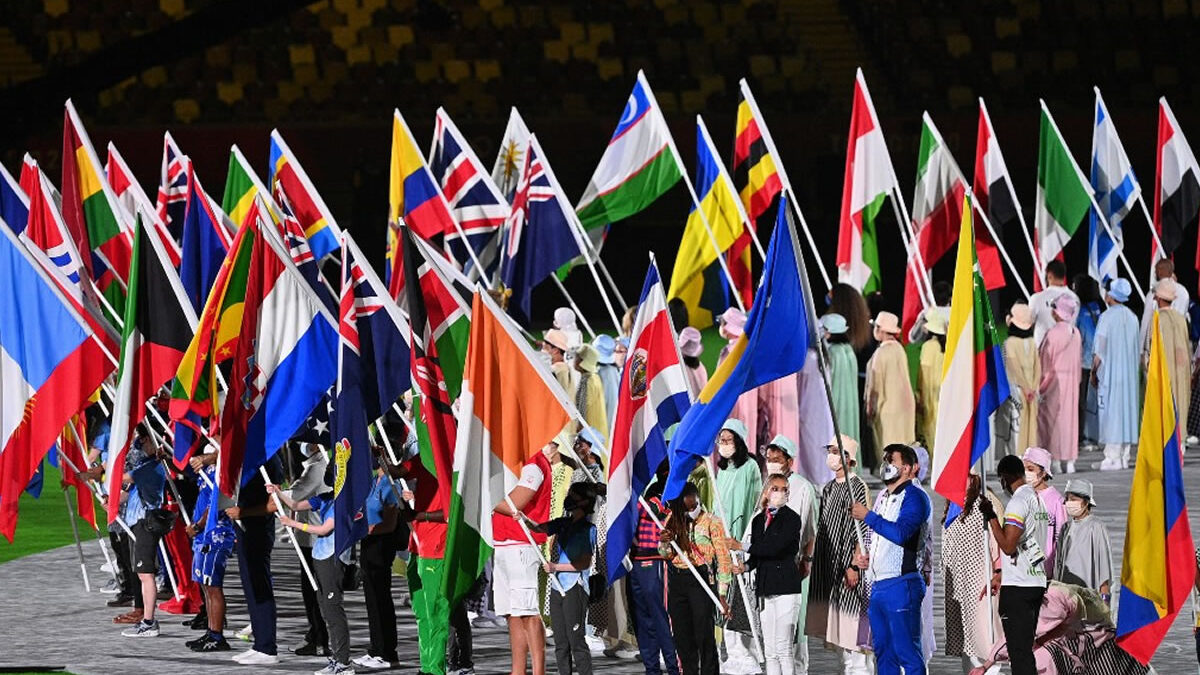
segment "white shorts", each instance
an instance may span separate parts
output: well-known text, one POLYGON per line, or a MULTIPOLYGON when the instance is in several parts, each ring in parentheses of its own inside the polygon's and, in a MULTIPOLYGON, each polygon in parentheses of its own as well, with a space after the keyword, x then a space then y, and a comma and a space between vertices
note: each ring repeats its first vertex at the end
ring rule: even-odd
POLYGON ((538 584, 538 571, 540 567, 540 559, 535 548, 530 545, 508 545, 495 548, 493 590, 494 610, 497 615, 522 617, 540 615, 538 584))

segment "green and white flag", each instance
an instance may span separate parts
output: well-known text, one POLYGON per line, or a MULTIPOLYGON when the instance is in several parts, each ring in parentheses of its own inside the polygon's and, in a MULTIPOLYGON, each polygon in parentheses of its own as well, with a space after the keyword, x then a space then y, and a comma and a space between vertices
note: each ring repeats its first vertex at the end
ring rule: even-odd
POLYGON ((1091 204, 1092 187, 1070 153, 1045 103, 1041 100, 1041 109, 1037 185, 1034 223, 1039 259, 1039 268, 1044 269, 1046 264, 1057 257, 1078 229, 1091 204))

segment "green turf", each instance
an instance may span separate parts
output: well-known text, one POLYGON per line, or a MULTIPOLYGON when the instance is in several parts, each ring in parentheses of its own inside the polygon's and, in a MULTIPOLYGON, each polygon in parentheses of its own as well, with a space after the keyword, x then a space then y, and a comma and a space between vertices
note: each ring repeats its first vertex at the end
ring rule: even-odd
MULTIPOLYGON (((44 483, 41 499, 35 499, 23 492, 19 504, 19 516, 13 543, 0 536, 0 563, 73 543, 73 537, 62 492, 59 487, 61 478, 60 470, 46 463, 44 483)), ((78 523, 81 538, 86 546, 88 541, 96 538, 89 524, 79 518, 78 523)), ((102 532, 104 532, 103 515, 97 503, 95 507, 102 532)), ((72 508, 75 503, 74 490, 71 489, 72 508)), ((91 544, 93 552, 96 544, 91 544)))

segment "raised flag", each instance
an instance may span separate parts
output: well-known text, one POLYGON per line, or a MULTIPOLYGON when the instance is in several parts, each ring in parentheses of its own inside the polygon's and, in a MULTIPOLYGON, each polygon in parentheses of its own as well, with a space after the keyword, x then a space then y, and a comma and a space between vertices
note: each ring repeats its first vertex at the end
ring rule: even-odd
POLYGON ((34 260, 7 225, 0 227, 0 277, 6 281, 0 285, 0 382, 5 393, 0 400, 0 532, 12 543, 17 520, 20 495, 69 419, 85 407, 88 400, 111 370, 112 354, 106 354, 80 316, 74 312, 39 263, 34 260))
POLYGON ((1161 240, 1165 256, 1171 256, 1182 242, 1185 229, 1197 219, 1197 214, 1200 209, 1200 166, 1193 151, 1168 102, 1164 97, 1159 99, 1159 105, 1154 214, 1154 224, 1161 240))
MULTIPOLYGON (((721 271, 717 266, 718 248, 723 255, 746 230, 741 202, 710 140, 701 120, 697 116, 697 166, 694 187, 699 200, 699 208, 693 203, 677 252, 667 298, 682 300, 687 307, 689 325, 705 329, 713 324, 713 318, 731 304, 726 280, 720 277, 721 271)), ((743 299, 744 304, 749 305, 749 297, 743 299)))
POLYGON ((360 356, 366 379, 363 385, 363 396, 366 413, 371 422, 385 416, 393 403, 412 387, 410 372, 411 350, 409 343, 409 322, 395 301, 387 295, 385 287, 350 234, 344 231, 344 241, 350 248, 351 274, 356 312, 354 327, 358 335, 360 356))
POLYGON ((676 154, 671 134, 644 73, 639 69, 635 85, 616 128, 576 208, 581 224, 594 243, 599 244, 608 225, 637 214, 682 179, 681 164, 676 154))
MULTIPOLYGON (((1008 226, 1019 220, 1019 208, 1009 172, 1002 154, 984 102, 981 97, 979 101, 979 117, 973 183, 972 190, 977 207, 987 214, 988 219, 997 235, 1002 238, 1008 226)), ((986 228, 976 236, 977 256, 986 287, 989 291, 1005 286, 1005 280, 997 242, 992 239, 986 228)))
MULTIPOLYGON (((764 214, 783 189, 782 177, 776 166, 776 159, 772 153, 772 146, 766 138, 765 121, 759 119, 747 82, 743 79, 739 84, 740 88, 736 119, 734 149, 731 165, 733 183, 740 196, 747 216, 749 228, 757 228, 758 218, 764 214)), ((750 306, 753 290, 753 282, 750 249, 752 242, 751 232, 747 229, 739 235, 726 256, 734 286, 750 306)))
POLYGON ((959 235, 966 187, 965 178, 928 113, 923 114, 922 134, 919 147, 917 177, 911 213, 917 248, 921 255, 920 260, 913 255, 906 266, 905 290, 902 314, 902 334, 907 335, 922 308, 920 282, 915 273, 928 274, 919 261, 932 268, 950 249, 959 235))
POLYGON ((232 243, 231 238, 222 225, 213 203, 203 189, 191 164, 186 162, 184 179, 185 185, 184 210, 181 220, 182 259, 180 266, 180 278, 188 300, 195 312, 201 312, 232 243))
POLYGON ((837 260, 839 282, 848 283, 864 293, 877 290, 881 281, 876 235, 875 220, 885 200, 898 186, 884 137, 861 68, 857 73, 848 139, 847 156, 839 221, 837 260))
POLYGON ((579 242, 570 220, 574 216, 535 136, 531 134, 529 147, 525 149, 525 164, 521 179, 514 197, 510 216, 506 227, 508 234, 501 265, 503 285, 512 291, 512 298, 508 307, 510 314, 526 327, 530 324, 532 291, 539 284, 551 276, 560 267, 580 254, 579 242))
POLYGON ((156 200, 156 209, 160 220, 166 224, 168 230, 182 245, 183 237, 183 220, 185 216, 189 160, 183 154, 170 132, 164 132, 164 147, 160 170, 160 180, 156 200))
POLYGON ((632 330, 627 360, 622 373, 613 428, 607 485, 607 567, 609 585, 626 573, 622 561, 632 548, 638 523, 638 501, 653 478, 657 467, 667 456, 666 429, 682 420, 690 404, 688 381, 682 366, 657 266, 652 259, 642 290, 632 330))
POLYGON ((663 495, 664 500, 676 499, 699 460, 709 455, 721 426, 741 394, 800 370, 805 363, 812 334, 810 302, 804 290, 803 265, 785 197, 779 200, 778 217, 769 245, 755 305, 751 308, 744 330, 691 407, 687 411, 674 434, 669 445, 670 471, 663 495))
POLYGON ((15 233, 19 234, 25 229, 29 214, 29 199, 27 194, 9 172, 0 164, 0 216, 15 233))
POLYGON ((108 153, 106 168, 106 176, 118 200, 131 217, 140 213, 148 222, 162 242, 172 264, 177 268, 180 261, 180 243, 168 229, 166 223, 159 218, 157 206, 151 202, 143 189, 136 179, 114 144, 110 142, 107 147, 108 153))
POLYGON ((331 314, 335 314, 339 303, 334 293, 321 273, 319 266, 319 257, 312 251, 310 242, 296 214, 292 203, 282 183, 276 183, 274 197, 278 208, 280 217, 276 224, 279 235, 284 244, 284 249, 298 270, 331 314))
POLYGON ((283 187, 291 201, 292 210, 308 241, 314 257, 318 261, 339 248, 341 231, 333 216, 300 163, 277 129, 271 132, 269 181, 272 188, 283 187))
MULTIPOLYGON (((134 428, 146 417, 145 403, 157 394, 160 388, 174 377, 191 339, 197 323, 195 312, 187 300, 176 272, 156 233, 139 217, 135 232, 135 240, 116 391, 114 398, 106 470, 110 495, 120 495, 125 456, 134 437, 134 428)), ((107 505, 109 524, 115 520, 121 507, 118 499, 109 499, 107 505)))
POLYGON ((244 224, 248 213, 254 204, 256 195, 262 195, 263 199, 267 199, 269 195, 237 146, 232 145, 221 208, 238 227, 244 224))
POLYGON ((416 235, 440 245, 443 237, 457 233, 455 222, 445 197, 419 150, 410 129, 398 110, 394 110, 392 128, 392 139, 389 186, 389 223, 398 223, 402 220, 416 235))
POLYGON ((1046 105, 1042 101, 1039 143, 1037 194, 1034 209, 1034 228, 1037 239, 1038 264, 1041 269, 1052 260, 1058 258, 1066 244, 1075 233, 1090 207, 1091 186, 1070 153, 1046 105))
POLYGON ((509 202, 511 203, 521 177, 525 163, 524 155, 531 133, 517 109, 513 107, 510 111, 510 115, 506 127, 491 174, 494 183, 509 202))
POLYGON ((1089 214, 1089 246, 1088 273, 1102 284, 1117 277, 1118 250, 1123 246, 1122 223, 1141 193, 1140 186, 1097 86, 1095 90, 1095 112, 1092 145, 1090 184, 1095 193, 1096 202, 1102 210, 1117 238, 1115 242, 1099 220, 1094 208, 1089 214))
POLYGON ((1163 348, 1157 310, 1153 318, 1146 387, 1137 458, 1129 500, 1116 625, 1117 644, 1143 665, 1147 665, 1181 609, 1189 600, 1195 576, 1194 543, 1189 523, 1182 470, 1182 441, 1178 418, 1178 403, 1173 400, 1169 371, 1163 348))
POLYGON ((444 383, 452 401, 458 398, 460 392, 469 334, 471 308, 466 299, 474 293, 472 284, 428 243, 418 238, 410 238, 420 255, 418 271, 422 296, 429 325, 437 350, 444 383))
POLYGON ((970 468, 982 458, 991 441, 990 416, 1009 395, 1009 386, 1003 359, 1002 344, 995 325, 987 292, 976 258, 970 201, 961 203, 962 211, 949 323, 938 406, 938 415, 932 451, 931 486, 951 503, 947 523, 959 513, 964 505, 970 468))

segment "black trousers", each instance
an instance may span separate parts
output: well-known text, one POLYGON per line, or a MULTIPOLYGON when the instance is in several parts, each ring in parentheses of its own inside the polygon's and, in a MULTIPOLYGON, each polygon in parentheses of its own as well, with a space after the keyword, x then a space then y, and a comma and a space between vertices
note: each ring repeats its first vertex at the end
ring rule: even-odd
POLYGON ((395 556, 395 541, 393 533, 369 535, 362 540, 359 559, 370 634, 370 644, 368 654, 390 662, 398 662, 396 616, 392 590, 392 577, 391 566, 395 556))
POLYGON ((591 675, 593 671, 590 651, 585 639, 585 631, 587 623, 588 594, 582 585, 577 584, 569 589, 564 595, 552 589, 550 593, 549 608, 552 627, 554 631, 555 654, 557 671, 564 674, 577 673, 584 675, 591 675))
POLYGON ((1034 638, 1041 604, 1046 591, 1044 587, 1002 586, 999 593, 998 608, 1007 644, 1012 675, 1036 675, 1037 669, 1033 651, 1034 638))
MULTIPOLYGON (((714 607, 705 590, 688 569, 680 570, 671 565, 670 569, 668 591, 668 609, 674 633, 674 640, 683 675, 716 675, 718 671, 718 656, 715 638, 714 607)), ((706 570, 700 570, 703 577, 706 570)))
POLYGON ((272 655, 277 655, 276 632, 276 608, 270 564, 274 541, 274 518, 256 516, 242 518, 243 530, 237 541, 238 567, 254 637, 253 649, 261 653, 272 655))
MULTIPOLYGON (((317 594, 312 587, 305 573, 300 570, 302 596, 308 628, 303 639, 304 643, 328 648, 328 633, 320 609, 317 594)), ((312 546, 301 546, 300 551, 311 570, 313 568, 312 546)))
POLYGON ((131 556, 131 540, 122 528, 118 526, 109 531, 109 536, 112 549, 115 555, 118 571, 117 578, 120 585, 120 594, 129 596, 140 597, 140 585, 132 569, 131 556))
POLYGON ((473 668, 473 654, 472 631, 467 613, 466 600, 460 602, 451 610, 449 619, 450 629, 448 640, 448 647, 447 670, 473 668))

